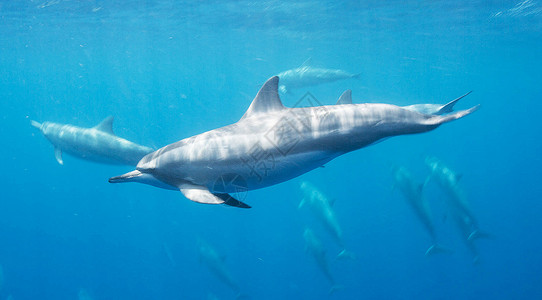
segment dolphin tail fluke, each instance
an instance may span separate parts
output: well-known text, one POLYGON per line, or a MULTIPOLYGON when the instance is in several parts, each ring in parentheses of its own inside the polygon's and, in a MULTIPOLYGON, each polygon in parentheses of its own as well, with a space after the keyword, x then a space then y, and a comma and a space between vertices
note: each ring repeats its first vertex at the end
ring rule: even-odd
POLYGON ((330 289, 328 293, 329 297, 330 296, 336 292, 344 289, 344 286, 342 285, 334 284, 330 289))
POLYGON ((335 260, 355 260, 356 258, 356 257, 355 253, 352 252, 345 249, 344 249, 336 256, 335 260))
POLYGON ((482 230, 476 229, 468 236, 468 241, 471 241, 482 238, 493 238, 493 235, 489 233, 481 231, 482 230))
POLYGON ((32 126, 39 129, 41 128, 42 124, 36 121, 32 120, 31 121, 31 126, 32 126))
POLYGON ((438 110, 436 114, 440 115, 442 114, 451 113, 453 110, 454 105, 460 100, 470 94, 473 91, 469 91, 469 92, 449 102, 444 105, 438 110))
POLYGON ((462 110, 451 114, 443 115, 430 115, 430 116, 427 120, 427 124, 430 125, 440 125, 444 123, 450 122, 464 117, 474 112, 479 109, 480 105, 478 105, 466 110, 462 110))
POLYGON ((425 256, 431 256, 435 254, 444 253, 452 253, 454 252, 450 249, 442 246, 437 243, 435 243, 429 247, 425 253, 425 256))

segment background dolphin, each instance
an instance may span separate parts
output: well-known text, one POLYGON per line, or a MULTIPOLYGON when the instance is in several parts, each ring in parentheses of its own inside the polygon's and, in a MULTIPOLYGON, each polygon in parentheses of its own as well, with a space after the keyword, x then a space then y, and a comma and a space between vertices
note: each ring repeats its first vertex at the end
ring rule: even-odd
POLYGON ((316 263, 318 267, 332 286, 330 294, 334 292, 338 288, 335 282, 334 278, 330 272, 326 257, 326 252, 321 241, 310 228, 306 228, 303 234, 306 246, 305 251, 309 254, 314 258, 316 263))
POLYGON ((95 127, 89 128, 84 128, 71 125, 48 122, 39 123, 35 121, 31 121, 31 125, 39 129, 44 136, 53 144, 54 148, 55 157, 58 163, 62 165, 63 163, 62 153, 65 152, 79 158, 109 164, 117 164, 136 165, 141 158, 153 151, 152 148, 139 145, 119 137, 114 134, 112 127, 113 119, 111 115, 95 127))
POLYGON ((425 197, 423 195, 424 184, 419 184, 415 183, 410 172, 404 167, 393 167, 393 174, 395 186, 401 191, 407 202, 423 225, 425 229, 428 233, 431 239, 432 244, 425 253, 427 255, 433 254, 439 252, 444 252, 447 250, 437 243, 437 237, 433 222, 433 219, 429 204, 425 197))
POLYGON ((279 80, 276 76, 269 79, 263 86, 244 115, 237 123, 213 130, 173 143, 145 156, 137 165, 136 170, 123 175, 110 178, 109 182, 113 183, 133 181, 159 186, 161 181, 163 187, 179 189, 185 197, 195 202, 211 204, 224 204, 246 208, 251 207, 228 195, 239 191, 238 184, 226 185, 216 184, 241 178, 244 190, 258 189, 289 180, 323 165, 336 157, 372 144, 388 137, 406 134, 420 133, 432 130, 443 124, 463 117, 475 111, 477 106, 470 109, 446 115, 428 115, 387 104, 346 104, 316 107, 294 108, 287 108, 283 106, 278 93, 278 84, 279 80))
POLYGON ((328 69, 311 67, 311 59, 307 59, 300 67, 282 72, 276 75, 280 78, 281 85, 279 87, 280 93, 286 93, 291 90, 305 87, 312 86, 335 81, 352 78, 358 78, 361 74, 354 74, 338 69, 328 69))
POLYGON ((209 269, 217 278, 228 286, 237 293, 239 293, 240 289, 238 285, 230 273, 225 264, 225 256, 221 255, 215 249, 202 239, 198 239, 198 252, 200 261, 204 263, 209 269))

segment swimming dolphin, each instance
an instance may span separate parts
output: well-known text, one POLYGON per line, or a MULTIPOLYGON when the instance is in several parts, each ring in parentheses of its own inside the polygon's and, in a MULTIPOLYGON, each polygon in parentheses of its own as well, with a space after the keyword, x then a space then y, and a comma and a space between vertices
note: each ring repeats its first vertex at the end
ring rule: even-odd
POLYGON ((326 257, 326 252, 321 241, 310 228, 306 228, 303 234, 306 246, 305 248, 306 252, 314 258, 317 265, 332 286, 332 287, 329 293, 332 293, 339 288, 336 284, 334 278, 330 272, 326 257))
POLYGON ((420 133, 432 130, 443 124, 463 117, 475 111, 477 107, 445 115, 428 115, 387 104, 346 104, 315 107, 287 108, 282 105, 278 92, 279 78, 275 76, 269 79, 263 86, 242 118, 236 123, 191 137, 169 145, 147 155, 138 163, 136 170, 123 175, 110 178, 110 183, 129 182, 140 182, 163 188, 180 190, 186 198, 195 202, 211 204, 224 204, 246 208, 250 207, 234 198, 228 194, 238 192, 240 185, 246 190, 259 189, 289 180, 323 165, 339 156, 372 144, 384 138, 398 135, 420 133), (234 184, 221 184, 225 182, 231 182, 234 184))
POLYGON ((459 183, 461 175, 456 173, 437 158, 429 156, 425 160, 426 165, 428 166, 431 172, 430 179, 434 179, 447 196, 446 198, 449 210, 461 233, 463 239, 474 256, 474 262, 477 262, 479 256, 474 244, 474 240, 480 238, 485 238, 490 237, 490 235, 480 230, 477 219, 474 215, 459 183))
POLYGON ((206 242, 200 239, 198 241, 198 251, 200 262, 203 262, 214 275, 221 281, 228 286, 237 293, 239 293, 240 289, 238 285, 230 273, 225 264, 225 256, 221 255, 211 246, 206 242))
POLYGON ((310 66, 312 60, 308 59, 300 67, 282 72, 276 75, 280 78, 280 84, 279 89, 281 93, 287 93, 289 90, 302 88, 345 79, 354 78, 358 78, 361 74, 354 74, 338 69, 333 69, 315 68, 310 66))
POLYGON ((90 128, 84 128, 66 124, 62 124, 49 122, 39 123, 35 121, 31 121, 31 125, 39 129, 44 136, 53 144, 54 148, 55 158, 59 164, 63 165, 62 153, 66 152, 76 157, 98 162, 110 164, 117 164, 136 165, 141 158, 153 151, 151 148, 139 145, 119 137, 114 134, 112 127, 113 117, 110 116, 94 127, 90 128))
POLYGON ((423 195, 424 184, 416 184, 413 179, 411 173, 404 167, 393 167, 393 174, 395 185, 402 193, 407 201, 408 204, 413 210, 427 231, 431 239, 432 244, 425 253, 425 255, 429 255, 440 252, 447 252, 447 249, 441 246, 437 242, 437 237, 433 222, 433 219, 429 204, 423 195))
POLYGON ((304 206, 308 206, 314 214, 320 221, 333 238, 336 243, 343 249, 337 257, 338 259, 345 258, 354 258, 353 254, 344 249, 343 239, 342 237, 343 233, 332 207, 334 203, 321 192, 313 185, 307 181, 303 181, 300 186, 300 187, 303 192, 304 196, 299 204, 298 208, 302 208, 304 206))
POLYGON ((439 104, 416 104, 407 106, 403 106, 403 108, 419 112, 424 114, 441 115, 453 112, 453 108, 456 103, 461 99, 470 94, 473 91, 469 91, 469 92, 443 105, 439 104))

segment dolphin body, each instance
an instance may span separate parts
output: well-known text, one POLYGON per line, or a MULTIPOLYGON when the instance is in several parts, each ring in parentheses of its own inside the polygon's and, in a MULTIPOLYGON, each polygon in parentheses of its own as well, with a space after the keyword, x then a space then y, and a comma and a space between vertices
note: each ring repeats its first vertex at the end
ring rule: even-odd
POLYGON ((467 246, 473 254, 475 263, 478 261, 479 255, 474 243, 475 239, 491 237, 488 233, 482 232, 479 228, 478 222, 471 209, 459 184, 459 180, 461 179, 461 175, 456 173, 437 158, 433 157, 428 157, 424 160, 431 172, 430 178, 435 180, 440 187, 446 194, 447 203, 450 210, 450 212, 460 231, 461 235, 467 246))
POLYGON ((110 116, 94 127, 90 128, 84 128, 71 125, 48 122, 39 123, 35 121, 31 121, 31 125, 39 129, 44 136, 53 144, 54 148, 55 157, 58 163, 63 165, 62 153, 66 152, 76 157, 101 163, 114 164, 137 165, 140 159, 155 150, 151 148, 139 145, 119 137, 114 134, 112 127, 113 117, 110 116))
POLYGON ((310 228, 306 228, 303 235, 306 245, 305 249, 307 253, 313 256, 317 265, 332 286, 330 294, 334 292, 337 288, 334 278, 330 272, 326 257, 326 252, 321 241, 310 228))
POLYGON ((300 67, 282 72, 276 75, 280 78, 281 82, 279 89, 281 93, 287 93, 292 89, 296 89, 323 84, 340 80, 352 78, 359 78, 360 74, 354 74, 338 69, 333 69, 315 68, 310 66, 312 60, 308 59, 300 67))
POLYGON ((423 189, 425 184, 419 184, 415 183, 410 172, 404 167, 394 167, 393 174, 395 185, 402 193, 407 201, 407 202, 423 225, 430 236, 432 244, 425 253, 426 256, 439 252, 445 252, 448 251, 437 243, 437 238, 432 215, 429 204, 423 195, 423 189))
POLYGON ((345 104, 315 107, 295 108, 287 108, 282 105, 278 92, 279 78, 275 76, 269 79, 262 87, 243 117, 236 123, 197 135, 166 146, 145 156, 137 165, 136 170, 123 175, 110 178, 110 183, 129 182, 140 182, 163 188, 180 190, 187 199, 197 202, 211 204, 224 204, 246 208, 251 207, 228 195, 238 192, 240 187, 244 190, 259 189, 289 180, 323 165, 341 155, 367 146, 387 137, 425 132, 435 129, 440 125, 463 117, 475 111, 477 107, 445 115, 428 115, 387 104, 345 104))
POLYGON ((240 289, 238 285, 226 267, 225 262, 225 257, 221 255, 211 246, 206 242, 202 240, 198 240, 198 250, 200 261, 204 263, 208 268, 217 278, 228 286, 237 293, 239 293, 240 289))

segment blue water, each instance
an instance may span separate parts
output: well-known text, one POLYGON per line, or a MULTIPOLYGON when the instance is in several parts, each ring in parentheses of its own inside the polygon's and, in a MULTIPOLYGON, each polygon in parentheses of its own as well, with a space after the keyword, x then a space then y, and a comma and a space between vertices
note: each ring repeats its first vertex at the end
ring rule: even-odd
POLYGON ((542 241, 542 208, 540 118, 542 94, 542 4, 537 1, 363 1, 307 1, 292 3, 281 1, 207 1, 203 2, 161 1, 24 1, 0 2, 0 156, 2 160, 0 210, 0 299, 137 299, 234 299, 237 294, 205 266, 198 257, 197 239, 204 239, 226 258, 223 262, 246 296, 259 299, 542 299, 542 241), (271 187, 249 192, 245 200, 254 208, 247 210, 189 202, 181 193, 138 184, 108 184, 107 178, 130 171, 133 167, 102 165, 64 155, 64 167, 55 162, 52 145, 30 124, 30 120, 59 122, 91 128, 109 115, 115 116, 114 129, 118 136, 156 148, 239 120, 266 78, 302 64, 309 57, 315 66, 361 73, 360 79, 344 80, 295 91, 282 97, 284 104, 291 107, 308 91, 323 104, 333 104, 345 89, 352 89, 354 102, 382 102, 403 105, 418 103, 445 103, 471 90, 475 91, 457 105, 462 109, 481 104, 477 113, 424 134, 397 137, 346 155, 299 178, 271 187), (441 242, 454 250, 454 254, 423 257, 430 240, 400 193, 394 189, 390 165, 406 165, 421 184, 429 174, 423 158, 433 154, 463 176, 460 182, 481 225, 493 238, 476 241, 481 260, 476 264, 443 206, 443 192, 432 182, 424 190, 435 210, 435 221, 441 242), (344 232, 344 243, 358 257, 351 261, 331 261, 340 249, 309 211, 296 209, 302 197, 299 187, 301 180, 309 180, 335 201, 334 209, 344 232), (343 289, 328 297, 330 284, 305 249, 302 230, 309 225, 324 242, 332 274, 343 289))

